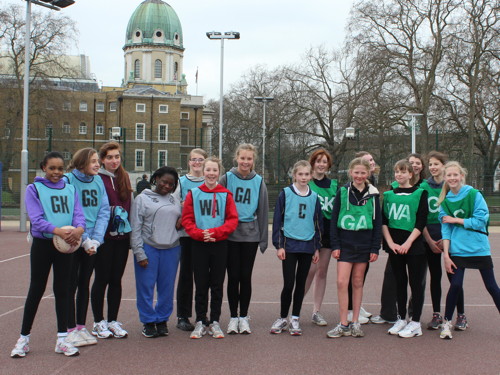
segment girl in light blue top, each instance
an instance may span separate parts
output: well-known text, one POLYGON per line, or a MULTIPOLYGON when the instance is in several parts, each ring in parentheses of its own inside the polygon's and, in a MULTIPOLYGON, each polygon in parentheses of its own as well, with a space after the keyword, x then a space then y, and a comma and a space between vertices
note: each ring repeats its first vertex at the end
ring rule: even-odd
POLYGON ((452 274, 450 287, 446 299, 445 320, 439 337, 446 339, 451 339, 452 316, 457 303, 458 295, 463 285, 464 273, 466 268, 479 269, 486 288, 492 297, 499 312, 500 312, 500 289, 495 280, 489 242, 487 236, 487 224, 489 220, 489 210, 483 197, 477 190, 465 184, 466 171, 458 162, 452 161, 445 164, 444 186, 439 199, 440 209, 439 218, 442 224, 444 260, 446 272, 452 274))
POLYGON ((94 255, 104 241, 104 237, 110 216, 110 210, 108 198, 102 179, 98 174, 100 166, 97 150, 90 148, 84 148, 77 151, 70 163, 69 168, 70 172, 65 174, 64 179, 76 188, 84 212, 86 223, 86 229, 82 236, 82 246, 74 253, 72 267, 70 287, 70 298, 68 322, 68 340, 72 342, 74 346, 83 346, 96 344, 97 340, 87 330, 85 326, 90 294, 89 285, 94 268, 95 259, 94 255))

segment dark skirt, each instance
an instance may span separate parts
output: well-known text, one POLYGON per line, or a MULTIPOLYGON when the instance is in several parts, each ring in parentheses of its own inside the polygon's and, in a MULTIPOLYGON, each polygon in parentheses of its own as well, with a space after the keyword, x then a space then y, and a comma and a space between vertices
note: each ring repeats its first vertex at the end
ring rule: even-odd
POLYGON ((367 252, 357 252, 346 249, 341 249, 340 254, 340 258, 337 260, 340 261, 354 263, 364 263, 369 262, 370 256, 371 253, 367 252))
POLYGON ((451 259, 456 266, 460 268, 479 269, 493 269, 493 264, 492 259, 490 255, 486 256, 475 256, 469 257, 451 256, 451 259))

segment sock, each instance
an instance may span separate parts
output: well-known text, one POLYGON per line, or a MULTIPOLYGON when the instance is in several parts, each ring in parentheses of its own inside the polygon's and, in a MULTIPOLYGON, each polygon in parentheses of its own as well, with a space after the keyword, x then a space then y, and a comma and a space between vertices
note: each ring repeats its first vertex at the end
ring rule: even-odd
POLYGON ((292 315, 291 318, 297 320, 299 320, 299 316, 296 316, 292 315))
POLYGON ((31 335, 22 335, 21 333, 20 338, 21 338, 25 339, 28 343, 29 342, 30 336, 31 335))

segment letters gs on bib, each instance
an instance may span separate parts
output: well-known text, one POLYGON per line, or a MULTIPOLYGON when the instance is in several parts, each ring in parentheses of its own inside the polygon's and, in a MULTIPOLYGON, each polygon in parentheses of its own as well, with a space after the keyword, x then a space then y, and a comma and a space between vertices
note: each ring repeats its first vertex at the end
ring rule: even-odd
POLYGON ((81 193, 82 198, 82 202, 81 202, 83 207, 97 207, 99 203, 98 198, 98 191, 93 189, 92 190, 84 189, 81 193))

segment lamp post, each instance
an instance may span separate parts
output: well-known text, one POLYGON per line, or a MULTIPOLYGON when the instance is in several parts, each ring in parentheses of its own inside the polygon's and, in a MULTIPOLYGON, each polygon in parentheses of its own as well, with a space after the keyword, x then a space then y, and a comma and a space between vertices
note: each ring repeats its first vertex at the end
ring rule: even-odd
POLYGON ((416 153, 416 125, 417 117, 420 117, 424 115, 420 113, 407 113, 407 117, 409 118, 411 129, 411 153, 416 153))
POLYGON ((263 113, 262 134, 262 176, 265 180, 265 148, 266 126, 266 104, 274 100, 274 97, 254 97, 254 99, 258 102, 262 102, 263 104, 263 113))
POLYGON ((70 5, 74 4, 75 0, 43 0, 43 2, 36 0, 26 0, 26 14, 25 37, 24 80, 23 103, 23 115, 22 138, 21 163, 20 190, 20 232, 26 232, 27 230, 26 224, 27 218, 25 199, 25 195, 28 179, 28 137, 29 109, 29 81, 30 67, 29 63, 30 59, 31 40, 30 36, 31 26, 31 3, 38 5, 57 11, 70 5))
POLYGON ((222 161, 222 153, 223 135, 222 137, 223 129, 223 71, 224 49, 224 39, 240 39, 240 32, 231 31, 222 33, 220 32, 213 31, 211 32, 207 32, 206 34, 209 39, 214 40, 221 39, 221 48, 220 71, 220 104, 219 127, 219 157, 222 161))

